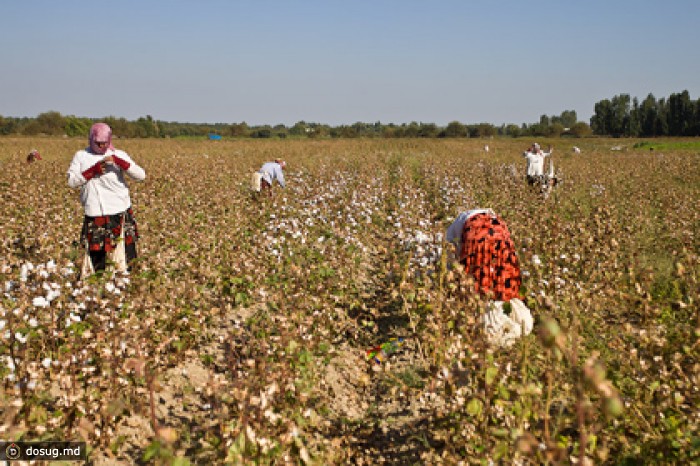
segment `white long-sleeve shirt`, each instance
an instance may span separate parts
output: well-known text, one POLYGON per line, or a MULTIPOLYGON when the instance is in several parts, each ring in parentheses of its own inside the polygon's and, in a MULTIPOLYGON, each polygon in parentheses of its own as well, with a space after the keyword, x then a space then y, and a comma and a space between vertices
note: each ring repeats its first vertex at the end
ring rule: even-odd
POLYGON ((285 186, 285 181, 283 172, 282 168, 280 164, 275 162, 268 162, 263 164, 259 172, 263 175, 263 179, 271 185, 275 179, 280 185, 283 189, 285 186))
POLYGON ((107 163, 104 174, 86 180, 82 173, 109 155, 115 155, 130 164, 126 174, 137 181, 143 181, 146 176, 144 169, 136 164, 125 151, 110 149, 104 154, 95 154, 87 150, 79 150, 74 156, 67 173, 69 188, 80 188, 80 199, 86 215, 92 217, 118 214, 127 210, 131 205, 129 190, 124 176, 124 172, 117 164, 107 163))
POLYGON ((536 152, 528 151, 524 152, 523 155, 527 160, 527 176, 544 176, 544 158, 551 155, 551 151, 549 152, 545 152, 541 151, 536 152))

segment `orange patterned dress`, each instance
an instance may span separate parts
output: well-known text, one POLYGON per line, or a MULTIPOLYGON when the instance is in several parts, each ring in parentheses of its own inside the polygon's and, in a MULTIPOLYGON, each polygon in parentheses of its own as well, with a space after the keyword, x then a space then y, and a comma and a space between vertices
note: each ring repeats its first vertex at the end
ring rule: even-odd
POLYGON ((476 280, 475 291, 492 295, 494 300, 507 301, 513 298, 520 298, 520 287, 522 280, 515 247, 506 224, 497 216, 486 213, 481 213, 468 218, 464 225, 462 233, 462 244, 460 254, 460 263, 464 264, 466 272, 471 274, 476 280))

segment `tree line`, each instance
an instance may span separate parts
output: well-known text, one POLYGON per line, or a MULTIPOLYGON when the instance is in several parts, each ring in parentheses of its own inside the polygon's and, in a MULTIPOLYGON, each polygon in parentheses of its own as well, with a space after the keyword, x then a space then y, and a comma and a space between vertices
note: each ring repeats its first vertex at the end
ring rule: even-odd
POLYGON ((358 122, 348 125, 331 126, 326 124, 300 121, 289 127, 281 124, 273 126, 269 125, 250 126, 246 123, 188 123, 159 121, 148 115, 133 121, 112 116, 97 119, 70 115, 65 116, 55 111, 49 111, 32 118, 0 117, 0 135, 24 135, 33 136, 42 135, 76 137, 85 137, 93 123, 102 121, 110 125, 116 137, 137 138, 147 138, 206 137, 212 134, 233 138, 437 138, 472 138, 502 136, 518 137, 525 136, 537 136, 556 137, 564 135, 579 137, 590 135, 592 131, 587 123, 578 121, 576 111, 568 110, 557 116, 542 115, 538 123, 517 125, 510 124, 498 126, 488 123, 469 124, 453 121, 445 126, 439 126, 433 123, 415 122, 400 124, 370 123, 358 122))
POLYGON ((629 94, 616 95, 611 99, 605 99, 595 104, 595 112, 591 119, 591 128, 594 134, 617 137, 647 137, 670 136, 700 136, 700 99, 693 101, 687 90, 671 94, 668 99, 662 98, 658 100, 650 93, 641 103, 637 97, 631 99, 629 94))
POLYGON ((505 124, 498 126, 488 123, 469 124, 453 121, 444 126, 439 126, 433 123, 415 122, 400 124, 375 122, 371 123, 358 122, 348 125, 331 126, 326 124, 300 121, 289 127, 281 124, 250 126, 246 123, 203 123, 169 122, 157 120, 149 115, 132 121, 112 116, 97 119, 70 115, 65 116, 55 111, 49 111, 32 118, 0 117, 0 135, 43 135, 77 137, 85 137, 91 125, 97 121, 103 121, 111 126, 116 137, 147 138, 205 137, 212 134, 233 138, 473 138, 501 136, 516 137, 585 137, 591 135, 623 137, 700 136, 700 99, 692 101, 687 90, 658 100, 651 93, 640 103, 636 97, 631 99, 629 94, 621 94, 594 104, 595 112, 588 123, 578 120, 576 112, 572 110, 563 111, 560 115, 542 115, 537 123, 517 125, 505 124))

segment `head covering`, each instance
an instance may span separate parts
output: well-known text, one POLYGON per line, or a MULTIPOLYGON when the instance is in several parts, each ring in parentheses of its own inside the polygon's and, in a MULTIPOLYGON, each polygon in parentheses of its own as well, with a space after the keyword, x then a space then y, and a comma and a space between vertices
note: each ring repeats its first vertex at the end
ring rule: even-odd
POLYGON ((537 151, 541 150, 540 149, 540 145, 538 143, 534 143, 533 146, 533 148, 537 151))
POLYGON ((105 154, 106 151, 110 149, 115 149, 112 145, 112 129, 105 123, 95 123, 91 128, 89 134, 89 145, 92 152, 96 154, 105 154), (106 146, 99 147, 96 142, 107 142, 106 146))
POLYGON ((279 164, 282 169, 284 169, 286 166, 286 162, 280 159, 276 159, 275 162, 279 164))
POLYGON ((31 163, 32 162, 38 160, 42 160, 41 156, 38 150, 33 148, 27 156, 27 162, 31 163))

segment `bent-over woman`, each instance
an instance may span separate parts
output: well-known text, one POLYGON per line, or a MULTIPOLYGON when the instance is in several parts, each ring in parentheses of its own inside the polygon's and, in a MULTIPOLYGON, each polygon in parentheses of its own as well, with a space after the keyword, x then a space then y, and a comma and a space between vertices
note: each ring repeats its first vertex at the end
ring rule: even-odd
POLYGON ((474 277, 476 291, 491 295, 494 300, 506 302, 520 297, 521 274, 514 244, 512 240, 506 223, 490 209, 476 209, 460 213, 448 229, 446 233, 446 240, 455 245, 455 257, 465 267, 465 271, 474 277))

